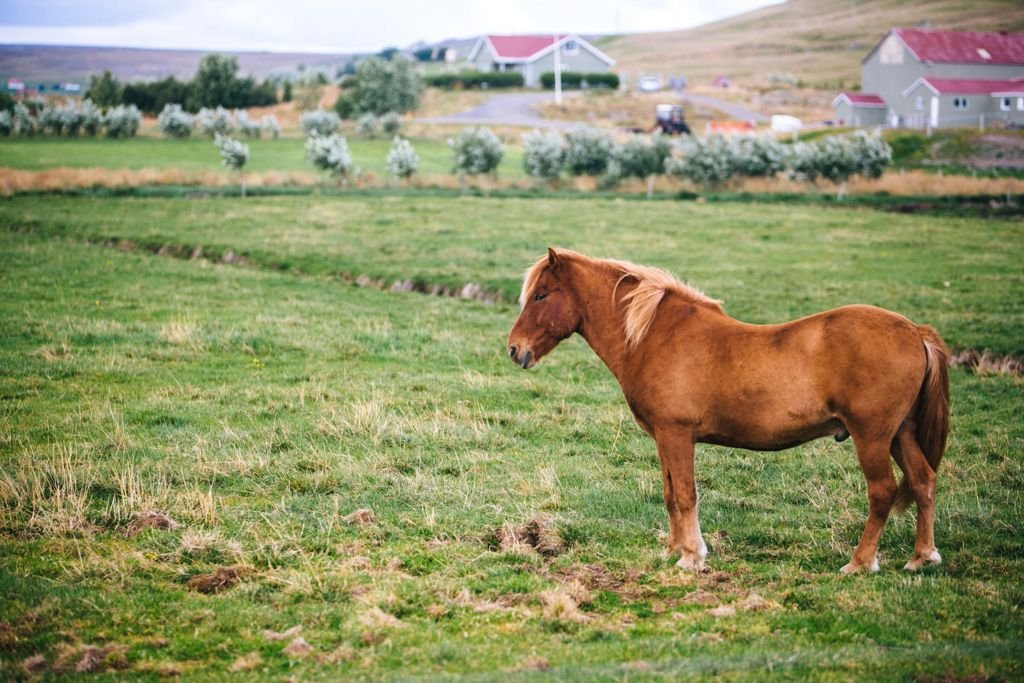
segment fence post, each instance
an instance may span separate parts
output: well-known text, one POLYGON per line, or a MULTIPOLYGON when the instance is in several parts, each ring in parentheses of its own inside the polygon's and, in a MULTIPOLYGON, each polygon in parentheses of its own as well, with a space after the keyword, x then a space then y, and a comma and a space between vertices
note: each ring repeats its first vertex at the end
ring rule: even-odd
POLYGON ((979 116, 979 132, 984 132, 985 128, 985 114, 982 112, 979 116))

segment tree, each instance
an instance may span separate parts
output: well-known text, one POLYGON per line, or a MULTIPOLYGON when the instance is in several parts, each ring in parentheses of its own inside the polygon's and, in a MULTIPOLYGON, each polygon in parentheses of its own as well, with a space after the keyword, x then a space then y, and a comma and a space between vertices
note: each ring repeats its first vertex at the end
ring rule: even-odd
POLYGON ((380 115, 390 112, 404 113, 417 107, 424 85, 414 63, 405 57, 397 56, 390 60, 373 57, 360 61, 355 71, 354 113, 369 113, 380 115))
POLYGON ((90 99, 102 108, 106 108, 115 106, 121 103, 122 91, 122 86, 109 70, 104 70, 101 76, 91 75, 89 86, 84 95, 85 98, 90 99))
POLYGON ((195 108, 220 106, 229 107, 247 106, 246 96, 252 85, 251 78, 247 82, 237 77, 238 65, 237 58, 216 54, 203 56, 192 84, 192 103, 195 108))
POLYGON ((682 153, 682 157, 671 157, 666 162, 666 172, 700 185, 707 189, 720 187, 736 174, 738 153, 736 144, 732 139, 716 133, 703 138, 687 135, 678 147, 682 153))
POLYGON ((523 161, 524 169, 528 175, 539 180, 554 181, 559 177, 563 162, 564 146, 564 141, 561 135, 556 132, 542 132, 536 130, 522 135, 523 147, 523 161))
POLYGON ((573 175, 599 175, 605 172, 611 159, 613 144, 608 134, 596 128, 587 126, 579 126, 569 131, 566 135, 565 163, 567 171, 573 175))
POLYGON ((466 175, 473 175, 489 173, 494 173, 503 156, 501 141, 495 133, 488 128, 480 127, 467 127, 462 129, 456 137, 448 140, 448 144, 454 151, 454 171, 459 173, 461 186, 464 192, 466 188, 466 175))
POLYGON ((427 47, 415 51, 413 55, 417 62, 429 62, 433 61, 434 55, 434 51, 431 47, 427 47))
POLYGON ((354 163, 345 138, 335 133, 327 135, 320 135, 314 132, 307 138, 305 146, 307 158, 316 168, 327 171, 331 174, 346 181, 349 176, 358 172, 357 168, 354 163))
POLYGON ((620 177, 634 177, 646 180, 648 200, 653 196, 653 187, 655 176, 664 173, 665 169, 666 159, 670 154, 669 146, 664 137, 657 135, 650 138, 638 135, 634 135, 612 153, 620 177))
POLYGON ((283 86, 282 101, 285 102, 291 102, 293 95, 293 87, 291 81, 285 81, 283 86))
POLYGON ((387 157, 387 166, 389 173, 405 181, 416 172, 419 162, 419 158, 410 142, 396 135, 393 139, 392 146, 387 157))
POLYGON ((244 199, 246 195, 246 186, 244 174, 242 174, 242 170, 249 158, 249 146, 246 144, 227 136, 223 136, 219 133, 215 133, 214 142, 221 155, 223 165, 235 171, 239 174, 240 181, 241 195, 244 199))

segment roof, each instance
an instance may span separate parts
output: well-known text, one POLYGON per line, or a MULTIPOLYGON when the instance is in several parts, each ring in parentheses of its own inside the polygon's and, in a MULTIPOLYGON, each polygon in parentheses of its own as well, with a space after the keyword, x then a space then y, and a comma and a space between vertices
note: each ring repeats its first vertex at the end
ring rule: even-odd
POLYGON ((481 37, 466 58, 472 62, 481 48, 488 47, 496 62, 531 62, 554 50, 558 46, 570 40, 574 41, 610 66, 614 65, 615 61, 607 55, 576 34, 561 34, 557 36, 551 34, 513 35, 504 35, 488 34, 481 37))
POLYGON ((886 104, 882 98, 876 94, 858 93, 848 93, 844 92, 839 94, 832 103, 833 108, 840 100, 844 100, 852 106, 857 107, 880 108, 886 107, 886 104))
POLYGON ((1024 33, 992 32, 977 32, 897 28, 891 30, 868 54, 865 58, 869 57, 890 34, 896 34, 908 49, 922 62, 972 64, 1024 65, 1024 33))
POLYGON ((992 95, 996 94, 1011 95, 1015 94, 1024 95, 1024 79, 1000 80, 968 79, 957 79, 926 77, 916 79, 903 93, 905 97, 922 84, 938 95, 946 94, 969 95, 992 95))

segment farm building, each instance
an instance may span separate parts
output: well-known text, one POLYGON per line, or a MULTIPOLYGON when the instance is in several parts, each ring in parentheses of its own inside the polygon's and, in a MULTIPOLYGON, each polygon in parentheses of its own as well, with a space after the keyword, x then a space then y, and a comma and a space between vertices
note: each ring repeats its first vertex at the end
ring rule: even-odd
POLYGON ((525 86, 537 87, 542 73, 554 71, 555 51, 559 50, 560 70, 588 73, 607 72, 616 63, 610 57, 576 34, 560 35, 488 35, 480 37, 466 59, 480 71, 511 71, 523 74, 525 86))
POLYGON ((837 124, 855 126, 888 125, 894 127, 930 128, 986 125, 996 122, 1024 124, 1024 35, 1001 32, 971 32, 912 29, 891 29, 867 54, 862 61, 861 93, 840 93, 833 102, 837 124))

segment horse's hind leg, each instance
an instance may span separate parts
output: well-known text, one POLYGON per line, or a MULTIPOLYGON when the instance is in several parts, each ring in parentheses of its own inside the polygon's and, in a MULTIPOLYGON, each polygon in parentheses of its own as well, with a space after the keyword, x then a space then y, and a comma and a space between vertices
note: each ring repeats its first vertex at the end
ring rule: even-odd
POLYGON ((929 464, 917 441, 915 434, 915 425, 909 421, 901 429, 896 438, 896 443, 899 454, 898 463, 903 471, 917 507, 917 523, 914 555, 904 568, 914 572, 927 564, 940 564, 942 559, 934 544, 934 500, 936 488, 936 475, 929 464))
POLYGON ((851 561, 840 570, 844 574, 863 570, 878 571, 877 550, 880 537, 897 491, 897 486, 893 475, 889 451, 890 438, 882 439, 871 439, 853 432, 853 437, 860 465, 867 482, 869 506, 868 518, 859 543, 853 554, 851 561))

